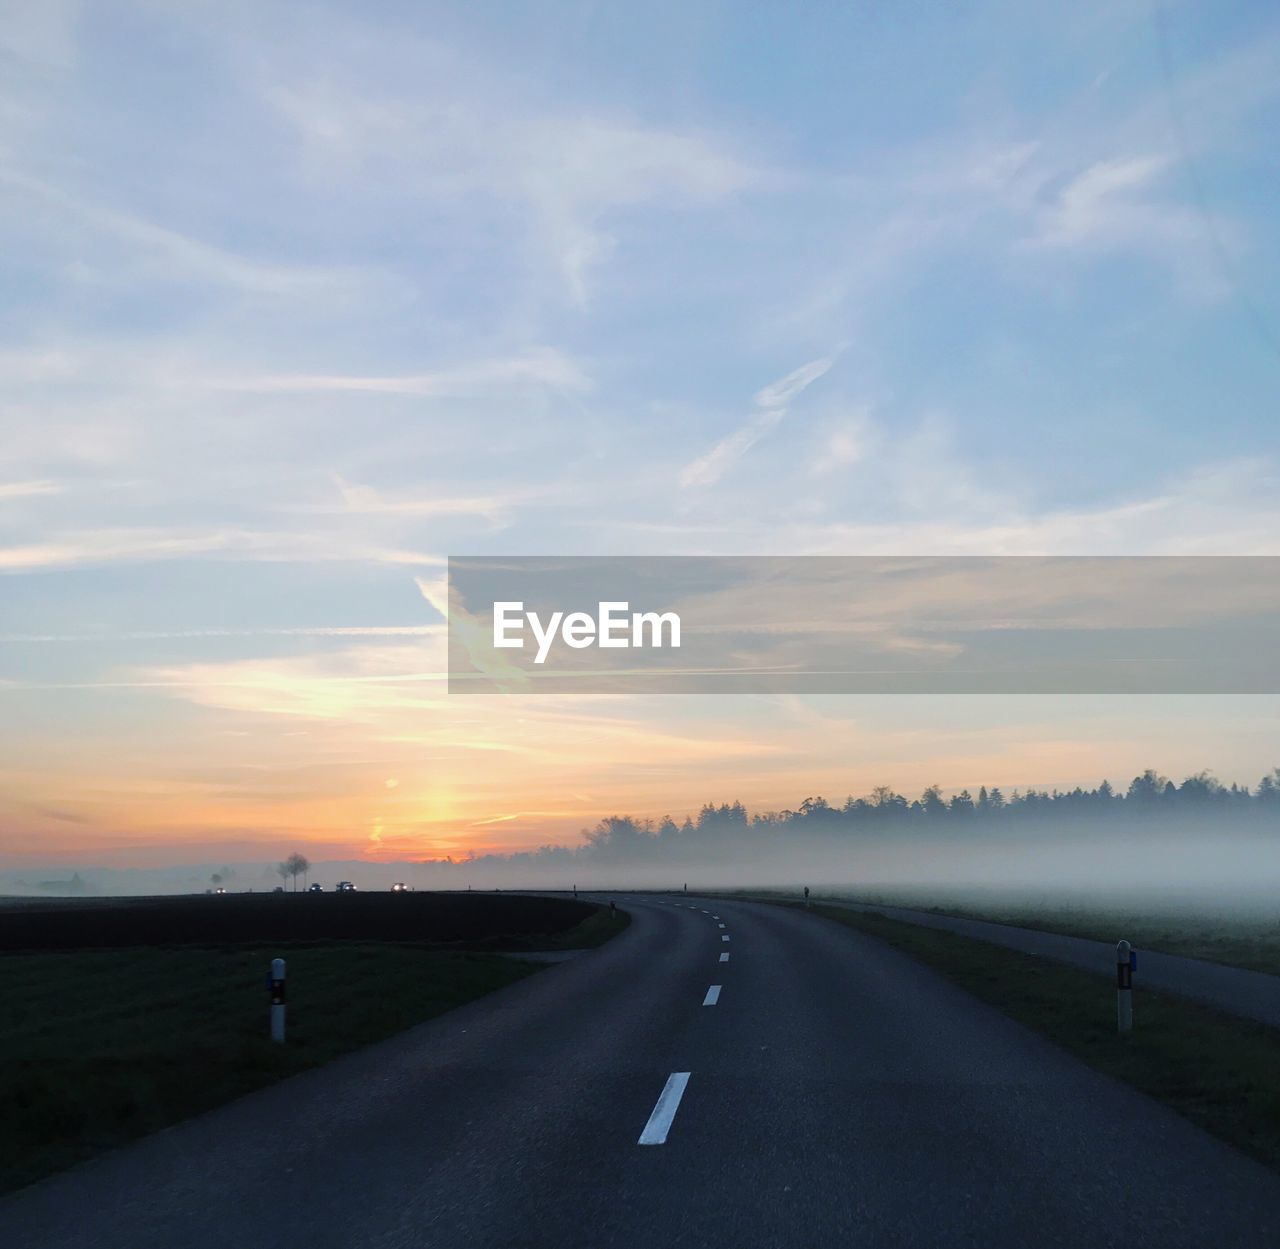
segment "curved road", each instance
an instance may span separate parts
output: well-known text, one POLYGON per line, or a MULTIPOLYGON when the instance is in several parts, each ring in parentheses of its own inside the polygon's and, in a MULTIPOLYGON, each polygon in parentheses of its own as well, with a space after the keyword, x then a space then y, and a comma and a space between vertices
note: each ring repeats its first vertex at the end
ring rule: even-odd
POLYGON ((0 1242, 10 1249, 252 1246, 309 1249, 552 1249, 667 1246, 1004 1246, 1245 1247, 1280 1245, 1280 1178, 1138 1094, 1094 1072, 884 944, 801 911, 734 900, 628 898, 633 924, 614 942, 408 1032, 0 1201, 0 1242))

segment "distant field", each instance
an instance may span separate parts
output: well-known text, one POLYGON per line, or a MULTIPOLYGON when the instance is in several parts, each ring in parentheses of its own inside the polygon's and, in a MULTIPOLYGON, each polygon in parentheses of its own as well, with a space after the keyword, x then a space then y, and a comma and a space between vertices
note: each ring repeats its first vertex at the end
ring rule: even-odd
POLYGON ((0 951, 119 948, 129 946, 214 945, 250 942, 383 941, 422 943, 472 949, 536 949, 597 913, 591 903, 566 898, 490 893, 461 894, 417 892, 400 894, 383 892, 342 894, 239 894, 117 899, 17 900, 17 904, 0 905, 0 951))
POLYGON ((1139 948, 1207 960, 1280 975, 1280 899, 1273 917, 1251 914, 1236 916, 1224 909, 1217 913, 1190 908, 1174 909, 1153 900, 1126 903, 1072 903, 1052 902, 1042 905, 1004 901, 981 902, 914 895, 879 894, 857 897, 858 901, 909 907, 1110 942, 1126 939, 1139 948))
POLYGON ((629 917, 573 900, 496 895, 256 895, 56 904, 0 909, 0 993, 6 1023, 0 1034, 0 1192, 7 1191, 272 1082, 388 1036, 538 971, 540 964, 459 946, 528 951, 598 945, 625 927, 629 917), (266 979, 272 956, 287 958, 288 1040, 283 1047, 269 1041, 266 979))
MULTIPOLYGON (((872 905, 904 907, 1115 943, 1124 938, 1140 949, 1185 956, 1280 975, 1280 897, 1270 913, 1254 903, 1247 911, 1234 911, 1228 903, 1183 898, 1174 903, 1155 895, 1090 900, 1031 894, 1020 898, 1006 890, 998 894, 946 890, 824 889, 813 892, 813 900, 847 900, 872 905)), ((795 899, 797 890, 737 890, 738 895, 775 900, 795 899)))

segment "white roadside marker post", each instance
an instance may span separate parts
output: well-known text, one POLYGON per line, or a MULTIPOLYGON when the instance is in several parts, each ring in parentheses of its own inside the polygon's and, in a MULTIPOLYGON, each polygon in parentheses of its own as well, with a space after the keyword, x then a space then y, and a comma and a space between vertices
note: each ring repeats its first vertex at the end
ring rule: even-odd
POLYGON ((1116 946, 1117 980, 1117 1025, 1119 1034, 1127 1033, 1132 1030, 1132 976, 1136 959, 1129 942, 1122 940, 1116 946))
POLYGON ((271 965, 270 982, 271 1001, 270 1014, 270 1024, 271 1038, 274 1042, 283 1043, 285 1039, 285 1029, 286 1017, 285 994, 286 963, 284 959, 274 958, 271 965))

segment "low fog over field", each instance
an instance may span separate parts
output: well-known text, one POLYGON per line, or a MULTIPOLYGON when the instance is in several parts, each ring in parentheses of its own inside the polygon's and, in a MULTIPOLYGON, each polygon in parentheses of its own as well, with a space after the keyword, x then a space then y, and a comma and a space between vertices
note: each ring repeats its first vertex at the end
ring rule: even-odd
POLYGON ((290 877, 275 863, 210 864, 156 869, 15 870, 0 875, 0 889, 11 895, 33 897, 270 890, 351 880, 364 889, 383 889, 400 880, 416 889, 585 889, 758 888, 905 894, 1048 906, 1081 902, 1112 903, 1130 899, 1146 908, 1188 908, 1263 917, 1275 911, 1280 890, 1280 772, 1270 774, 1254 787, 1223 786, 1205 773, 1175 783, 1148 771, 1120 791, 1105 782, 1093 790, 1004 792, 997 787, 945 796, 934 786, 912 801, 886 787, 839 805, 809 797, 792 810, 752 813, 738 803, 709 804, 690 817, 640 820, 621 815, 604 818, 575 846, 548 846, 523 854, 409 862, 330 861, 314 863, 290 877))

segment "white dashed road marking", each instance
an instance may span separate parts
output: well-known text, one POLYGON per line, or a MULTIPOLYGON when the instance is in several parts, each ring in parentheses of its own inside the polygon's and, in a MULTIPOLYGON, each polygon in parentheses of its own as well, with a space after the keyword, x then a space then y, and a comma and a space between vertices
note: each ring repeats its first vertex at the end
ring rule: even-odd
POLYGON ((703 1002, 703 1006, 713 1006, 717 1004, 722 985, 711 985, 707 991, 706 995, 703 1002))
POLYGON ((728 952, 723 952, 719 957, 719 962, 724 963, 728 963, 730 956, 728 952))
POLYGON ((690 1072, 677 1072, 671 1074, 665 1085, 638 1141, 638 1145, 660 1145, 666 1142, 667 1137, 690 1077, 690 1072))

